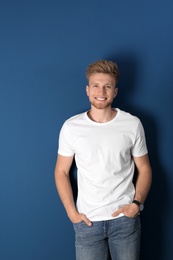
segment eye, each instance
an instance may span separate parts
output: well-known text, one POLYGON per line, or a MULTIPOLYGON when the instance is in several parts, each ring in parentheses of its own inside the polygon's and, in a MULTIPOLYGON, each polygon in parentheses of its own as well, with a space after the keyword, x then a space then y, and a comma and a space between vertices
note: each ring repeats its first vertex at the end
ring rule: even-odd
POLYGON ((113 87, 110 85, 106 85, 107 90, 108 89, 111 89, 113 87))

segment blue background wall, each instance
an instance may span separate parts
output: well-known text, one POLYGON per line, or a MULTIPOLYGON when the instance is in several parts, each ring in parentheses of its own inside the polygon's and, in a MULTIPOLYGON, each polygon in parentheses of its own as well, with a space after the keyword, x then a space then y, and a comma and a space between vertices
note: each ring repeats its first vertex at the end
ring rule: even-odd
POLYGON ((89 108, 89 103, 85 93, 85 70, 90 63, 98 59, 110 59, 116 61, 120 67, 121 77, 118 85, 119 93, 114 106, 128 111, 140 117, 145 127, 151 162, 153 169, 153 186, 141 217, 143 230, 141 260, 172 260, 173 223, 172 225, 173 203, 172 135, 173 129, 172 123, 173 71, 173 0, 136 1, 132 0, 110 1, 95 0, 81 1, 51 0, 47 1, 1 0, 0 5, 0 178, 0 260, 7 260, 62 260, 75 260, 73 227, 67 217, 56 191, 54 181, 54 168, 55 164, 59 131, 62 124, 68 117, 81 112, 89 108))

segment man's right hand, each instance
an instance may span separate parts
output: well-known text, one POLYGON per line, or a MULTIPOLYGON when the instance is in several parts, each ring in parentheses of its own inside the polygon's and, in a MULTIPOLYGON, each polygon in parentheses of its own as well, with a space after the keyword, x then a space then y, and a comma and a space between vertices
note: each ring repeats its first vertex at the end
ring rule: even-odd
POLYGON ((85 225, 92 226, 92 222, 86 217, 87 216, 82 213, 80 213, 76 212, 73 216, 69 216, 69 217, 73 224, 74 223, 79 223, 83 221, 87 224, 85 225))

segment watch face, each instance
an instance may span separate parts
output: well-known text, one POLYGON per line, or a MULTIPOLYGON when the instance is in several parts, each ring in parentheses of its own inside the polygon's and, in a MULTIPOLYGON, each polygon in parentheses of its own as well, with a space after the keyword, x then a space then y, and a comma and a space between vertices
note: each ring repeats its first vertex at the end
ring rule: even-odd
POLYGON ((141 212, 144 208, 144 205, 142 204, 140 204, 140 210, 141 212))

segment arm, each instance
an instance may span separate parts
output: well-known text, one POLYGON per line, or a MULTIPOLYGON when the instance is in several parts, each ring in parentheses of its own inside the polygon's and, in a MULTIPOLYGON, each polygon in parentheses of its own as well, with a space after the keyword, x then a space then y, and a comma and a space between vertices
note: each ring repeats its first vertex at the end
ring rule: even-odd
POLYGON ((136 187, 136 191, 134 199, 138 200, 139 201, 143 204, 144 204, 150 189, 152 180, 152 172, 149 160, 148 155, 145 155, 141 157, 134 157, 134 161, 137 169, 137 174, 136 187))
MULTIPOLYGON (((145 201, 147 196, 150 189, 151 184, 152 180, 152 172, 149 160, 147 153, 146 155, 139 157, 133 157, 135 165, 136 165, 137 173, 137 177, 135 189, 136 189, 134 199, 137 200, 143 204, 145 201)), ((112 214, 114 217, 120 214, 120 213, 124 213, 124 215, 131 217, 135 217, 138 213, 139 212, 139 208, 136 204, 132 203, 130 204, 125 206, 121 208, 112 214)))
POLYGON ((62 202, 66 210, 68 216, 73 223, 77 223, 83 221, 88 225, 89 225, 90 227, 91 223, 83 213, 79 214, 76 209, 74 202, 72 189, 70 180, 69 176, 69 172, 73 161, 73 156, 68 156, 70 157, 64 156, 58 155, 58 156, 55 169, 55 181, 58 192, 62 202))

